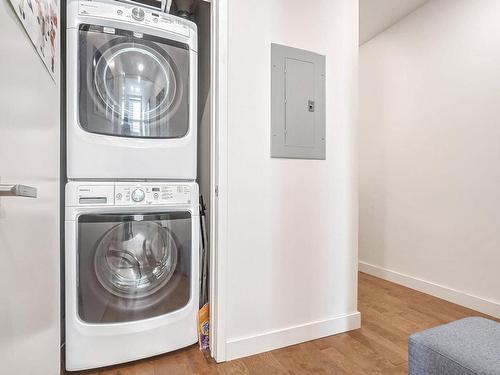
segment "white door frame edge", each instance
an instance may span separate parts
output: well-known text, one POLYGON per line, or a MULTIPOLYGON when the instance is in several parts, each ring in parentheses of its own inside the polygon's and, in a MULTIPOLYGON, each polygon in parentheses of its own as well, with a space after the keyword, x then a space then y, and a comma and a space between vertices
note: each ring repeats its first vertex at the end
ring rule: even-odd
POLYGON ((226 358, 226 346, 227 342, 226 331, 226 278, 228 211, 228 127, 227 123, 228 117, 228 89, 227 85, 228 67, 227 61, 228 49, 228 0, 213 0, 211 12, 211 48, 212 82, 211 147, 211 211, 210 262, 210 336, 211 355, 218 362, 224 362, 226 358))

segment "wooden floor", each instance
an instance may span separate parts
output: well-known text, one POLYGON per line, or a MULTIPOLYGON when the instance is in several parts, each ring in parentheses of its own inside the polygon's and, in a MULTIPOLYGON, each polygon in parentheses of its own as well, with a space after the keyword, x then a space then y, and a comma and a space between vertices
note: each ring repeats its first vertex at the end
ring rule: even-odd
POLYGON ((485 316, 476 312, 410 289, 361 273, 359 277, 359 309, 362 315, 362 329, 305 343, 263 354, 221 364, 217 364, 207 359, 194 347, 146 360, 103 370, 78 373, 89 375, 156 375, 199 374, 316 374, 407 374, 407 337, 412 333, 468 316, 485 316))

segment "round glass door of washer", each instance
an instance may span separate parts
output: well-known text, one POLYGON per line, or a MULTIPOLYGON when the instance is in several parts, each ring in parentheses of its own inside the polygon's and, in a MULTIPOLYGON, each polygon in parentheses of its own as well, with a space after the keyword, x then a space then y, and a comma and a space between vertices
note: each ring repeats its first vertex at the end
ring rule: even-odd
POLYGON ((178 102, 178 86, 174 69, 167 56, 152 48, 147 45, 129 42, 124 42, 116 44, 105 50, 97 60, 94 78, 94 83, 97 95, 105 105, 108 111, 112 111, 124 124, 128 124, 130 129, 121 135, 138 135, 147 136, 147 129, 143 128, 159 117, 168 116, 170 112, 174 111, 175 107, 178 102))
POLYGON ((128 298, 140 298, 148 296, 160 290, 172 277, 177 265, 178 250, 175 240, 169 229, 152 222, 128 222, 119 224, 107 231, 98 244, 94 258, 94 267, 97 278, 102 286, 109 292, 119 297, 128 298))

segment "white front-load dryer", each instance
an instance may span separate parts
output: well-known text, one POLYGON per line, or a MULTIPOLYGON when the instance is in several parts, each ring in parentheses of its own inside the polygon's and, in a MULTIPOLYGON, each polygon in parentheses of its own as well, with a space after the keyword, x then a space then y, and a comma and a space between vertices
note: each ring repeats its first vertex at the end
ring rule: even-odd
POLYGON ((197 26, 188 20, 133 4, 109 0, 68 0, 66 82, 67 88, 67 174, 69 179, 151 179, 196 180, 197 140, 197 26))
POLYGON ((66 185, 65 230, 65 284, 66 370, 73 371, 112 365, 157 355, 191 345, 197 341, 197 317, 199 298, 199 235, 198 186, 194 183, 137 183, 71 182, 66 185))

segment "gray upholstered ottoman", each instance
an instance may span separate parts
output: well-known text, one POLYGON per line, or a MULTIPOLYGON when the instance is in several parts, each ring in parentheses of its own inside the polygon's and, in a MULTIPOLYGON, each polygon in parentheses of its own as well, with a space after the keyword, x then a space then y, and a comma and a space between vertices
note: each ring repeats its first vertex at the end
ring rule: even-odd
POLYGON ((478 374, 485 375, 500 375, 500 324, 483 318, 468 318, 434 328, 412 335, 409 340, 409 375, 474 375, 478 374))

